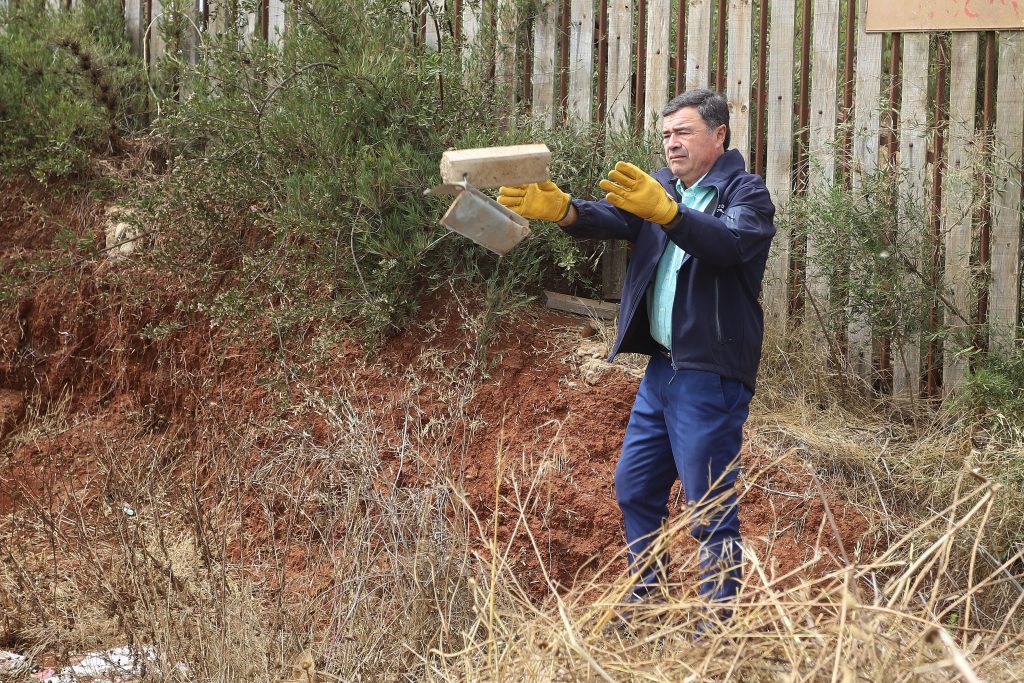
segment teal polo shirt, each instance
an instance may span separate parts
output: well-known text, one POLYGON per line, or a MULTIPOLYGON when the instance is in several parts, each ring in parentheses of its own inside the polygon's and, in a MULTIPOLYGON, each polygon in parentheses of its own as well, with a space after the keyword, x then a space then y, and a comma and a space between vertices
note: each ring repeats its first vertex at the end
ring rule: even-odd
MULTIPOLYGON (((677 274, 688 254, 673 242, 669 240, 658 264, 653 284, 648 293, 647 301, 652 337, 664 348, 671 349, 671 340, 672 312, 676 290, 677 274)), ((689 188, 685 188, 680 180, 676 180, 676 188, 682 198, 680 203, 693 210, 703 212, 715 195, 714 187, 701 187, 700 183, 707 176, 703 176, 689 188)))

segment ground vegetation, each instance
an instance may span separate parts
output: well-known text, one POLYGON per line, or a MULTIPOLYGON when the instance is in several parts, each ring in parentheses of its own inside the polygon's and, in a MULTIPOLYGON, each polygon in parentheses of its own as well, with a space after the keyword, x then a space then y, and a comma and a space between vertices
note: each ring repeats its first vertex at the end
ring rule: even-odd
MULTIPOLYGON (((686 531, 691 511, 677 505, 663 539, 675 557, 670 589, 658 600, 627 607, 620 522, 611 491, 612 474, 642 359, 626 358, 614 369, 601 361, 612 336, 608 323, 551 313, 534 302, 544 286, 595 295, 597 250, 573 243, 552 225, 539 224, 529 240, 500 260, 436 226, 444 202, 424 196, 445 148, 541 141, 553 149, 553 174, 572 194, 591 197, 611 158, 649 165, 657 146, 635 135, 608 140, 599 129, 544 126, 493 87, 471 87, 450 41, 430 50, 412 29, 420 19, 398 2, 300 1, 300 20, 279 47, 243 36, 244 18, 220 17, 224 32, 196 34, 176 4, 156 23, 170 49, 147 71, 132 56, 118 12, 87 1, 64 13, 12 3, 0 11, 0 225, 0 647, 26 657, 0 675, 19 682, 68 664, 84 651, 126 645, 138 654, 137 681, 483 680, 1017 680, 1021 677, 1024 440, 1022 360, 982 356, 957 401, 907 405, 878 394, 819 346, 815 325, 770 334, 743 455, 744 586, 733 619, 719 623, 693 590, 698 554, 686 531), (111 220, 126 226, 112 245, 106 241, 111 220)), ((849 276, 855 315, 877 310, 894 287, 926 298, 923 279, 883 254, 894 223, 882 192, 872 204, 842 193, 795 206, 794 230, 849 224, 850 234, 834 248, 863 250, 862 269, 849 276)), ((895 305, 871 321, 899 335, 913 310, 895 305)))

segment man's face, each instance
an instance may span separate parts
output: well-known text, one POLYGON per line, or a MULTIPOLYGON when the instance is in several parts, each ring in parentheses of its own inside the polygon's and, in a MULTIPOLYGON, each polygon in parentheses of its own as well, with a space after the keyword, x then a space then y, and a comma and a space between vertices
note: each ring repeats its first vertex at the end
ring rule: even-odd
POLYGON ((721 124, 717 129, 709 131, 708 126, 695 107, 685 107, 664 118, 663 125, 663 147, 667 164, 673 174, 689 187, 698 181, 724 152, 724 145, 726 126, 721 124))

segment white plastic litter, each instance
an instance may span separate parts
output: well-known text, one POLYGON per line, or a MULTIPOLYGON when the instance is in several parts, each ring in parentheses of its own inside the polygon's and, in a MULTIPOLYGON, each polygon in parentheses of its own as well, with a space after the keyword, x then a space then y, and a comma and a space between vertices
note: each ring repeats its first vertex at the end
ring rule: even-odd
POLYGON ((41 681, 45 683, 126 683, 136 680, 142 675, 144 665, 156 663, 156 655, 153 648, 134 649, 126 646, 111 649, 105 652, 88 653, 77 663, 57 671, 50 669, 29 673, 31 664, 25 656, 10 651, 0 651, 0 680, 18 680, 41 681))
POLYGON ((28 661, 26 657, 12 652, 0 651, 0 678, 16 675, 24 671, 28 665, 28 661))

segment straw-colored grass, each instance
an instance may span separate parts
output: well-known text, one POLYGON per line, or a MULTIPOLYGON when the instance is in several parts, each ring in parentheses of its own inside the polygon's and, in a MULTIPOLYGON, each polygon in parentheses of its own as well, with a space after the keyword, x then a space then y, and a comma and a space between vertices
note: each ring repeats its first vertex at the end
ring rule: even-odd
MULTIPOLYGON (((460 371, 434 380, 452 407, 446 421, 425 418, 414 407, 412 382, 397 442, 382 410, 353 386, 325 394, 303 387, 291 412, 316 414, 330 423, 330 442, 320 444, 284 420, 256 425, 227 424, 215 403, 200 409, 193 434, 91 431, 87 417, 70 418, 66 402, 31 418, 0 452, 0 488, 20 492, 19 507, 0 521, 0 625, 4 644, 36 658, 45 651, 62 659, 82 650, 126 644, 154 648, 158 658, 143 680, 176 681, 491 680, 564 681, 1008 681, 1021 679, 1024 632, 1020 492, 1007 479, 1005 447, 979 441, 966 420, 904 412, 899 420, 868 399, 833 401, 824 384, 789 382, 770 357, 748 430, 766 465, 743 474, 743 491, 764 483, 775 467, 801 469, 822 500, 840 496, 873 512, 886 540, 876 554, 817 561, 826 548, 809 548, 807 564, 780 575, 754 544, 745 549, 742 588, 730 619, 720 621, 696 591, 697 552, 680 550, 693 511, 680 510, 658 542, 673 548, 673 581, 657 599, 626 605, 631 580, 610 570, 618 558, 568 589, 549 581, 544 598, 523 583, 520 551, 526 547, 543 570, 545 558, 526 521, 552 469, 543 463, 562 450, 554 443, 535 454, 515 454, 494 483, 493 507, 502 514, 478 518, 459 486, 464 434, 474 428, 462 411, 479 375, 460 371), (86 440, 96 467, 77 480, 55 477, 47 495, 30 495, 11 474, 15 450, 36 440, 62 438, 70 429, 86 440), (417 473, 415 486, 399 484, 400 471, 417 473)), ((840 533, 827 513, 819 537, 840 533)), ((428 351, 422 360, 438 371, 447 366, 428 351)), ((788 371, 805 361, 791 352, 788 371)), ((58 463, 35 462, 42 472, 58 463)))

